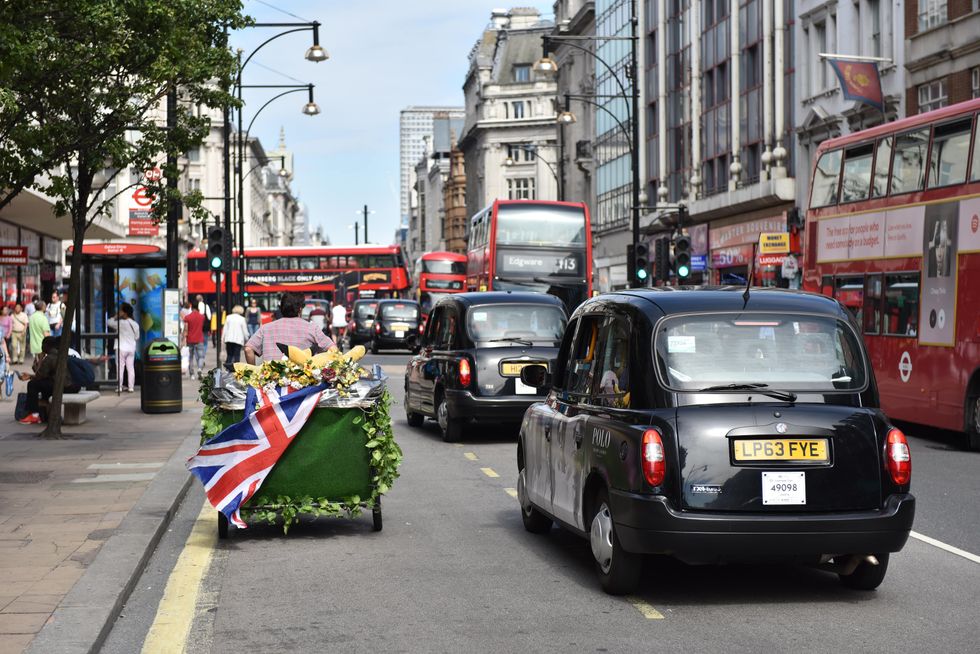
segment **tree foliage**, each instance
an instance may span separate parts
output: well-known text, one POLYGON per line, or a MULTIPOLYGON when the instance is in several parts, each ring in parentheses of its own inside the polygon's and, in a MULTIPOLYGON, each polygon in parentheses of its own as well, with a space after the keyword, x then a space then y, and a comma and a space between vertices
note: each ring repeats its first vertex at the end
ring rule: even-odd
MULTIPOLYGON (((239 0, 7 0, 0 4, 0 209, 26 188, 36 189, 54 198, 56 213, 71 219, 73 240, 68 306, 46 436, 60 436, 60 406, 74 306, 79 290, 81 247, 86 229, 110 208, 113 199, 130 187, 133 176, 163 162, 167 153, 181 153, 202 142, 210 127, 206 113, 194 110, 199 107, 221 107, 235 103, 229 91, 237 62, 227 46, 227 31, 247 25, 239 0), (169 90, 178 90, 180 106, 175 124, 167 127, 164 101, 169 90)), ((161 185, 157 209, 169 199, 161 185)), ((163 168, 167 177, 180 172, 163 168)))

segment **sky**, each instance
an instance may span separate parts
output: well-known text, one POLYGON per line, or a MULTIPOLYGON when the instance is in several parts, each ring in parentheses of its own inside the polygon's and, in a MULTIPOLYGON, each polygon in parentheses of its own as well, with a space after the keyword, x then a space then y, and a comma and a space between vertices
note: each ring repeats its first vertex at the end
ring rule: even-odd
MULTIPOLYGON (((313 118, 301 114, 306 92, 287 95, 268 105, 256 119, 250 135, 257 136, 268 151, 277 147, 280 127, 285 129, 286 146, 294 152, 293 192, 309 207, 311 229, 321 225, 333 244, 354 244, 354 220, 359 220, 365 203, 369 208, 369 238, 372 243, 392 243, 399 220, 399 110, 411 105, 463 105, 462 85, 468 68, 468 53, 490 21, 491 9, 515 6, 536 6, 545 18, 553 20, 552 2, 522 1, 511 5, 490 0, 316 0, 244 0, 244 11, 258 22, 320 21, 320 42, 331 58, 316 64, 302 58, 312 42, 312 32, 299 32, 276 39, 257 52, 243 72, 243 84, 315 84, 314 96, 322 112, 313 118)), ((232 34, 232 47, 242 49, 246 58, 265 40, 288 28, 250 27, 232 34)), ((254 118, 256 109, 279 91, 264 89, 245 89, 244 125, 254 118)))

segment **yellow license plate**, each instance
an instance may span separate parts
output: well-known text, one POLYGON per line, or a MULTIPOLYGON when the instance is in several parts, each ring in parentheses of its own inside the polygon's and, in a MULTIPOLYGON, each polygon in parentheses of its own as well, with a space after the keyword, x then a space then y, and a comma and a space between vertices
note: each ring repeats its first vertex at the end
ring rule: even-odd
POLYGON ((532 365, 542 365, 537 362, 521 362, 517 363, 513 362, 505 362, 501 364, 501 373, 505 376, 519 376, 521 371, 525 366, 532 365))
POLYGON ((409 330, 409 325, 406 323, 391 323, 391 331, 401 331, 403 332, 409 330))
POLYGON ((789 438, 791 439, 747 439, 734 441, 734 461, 829 461, 828 444, 827 439, 789 438))

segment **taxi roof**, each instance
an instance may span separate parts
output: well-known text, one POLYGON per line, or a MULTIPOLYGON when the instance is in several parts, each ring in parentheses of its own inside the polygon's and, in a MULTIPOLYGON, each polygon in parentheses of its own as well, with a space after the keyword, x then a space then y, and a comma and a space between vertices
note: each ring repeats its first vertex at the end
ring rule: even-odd
POLYGON ((563 306, 561 300, 551 294, 525 291, 477 291, 451 294, 440 299, 437 305, 444 302, 461 302, 469 306, 495 304, 518 303, 526 303, 551 304, 561 307, 563 306))
POLYGON ((711 311, 736 311, 799 312, 823 314, 835 317, 842 316, 842 308, 836 300, 822 295, 798 290, 754 287, 749 290, 748 299, 745 298, 746 286, 733 286, 667 287, 625 290, 609 295, 622 295, 641 298, 656 306, 666 314, 711 311))

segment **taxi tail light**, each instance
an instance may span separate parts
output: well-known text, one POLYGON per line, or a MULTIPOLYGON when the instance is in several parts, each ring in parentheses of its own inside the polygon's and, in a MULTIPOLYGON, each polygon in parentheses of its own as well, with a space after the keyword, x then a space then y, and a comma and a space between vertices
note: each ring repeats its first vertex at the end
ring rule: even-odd
POLYGON ((893 428, 887 433, 885 459, 887 469, 893 482, 897 485, 904 485, 909 483, 911 474, 911 463, 910 450, 904 433, 897 428, 893 428))
POLYGON ((381 326, 380 322, 375 321, 373 327, 374 325, 374 331, 379 334, 381 333, 381 326))
POLYGON ((660 486, 664 480, 666 469, 665 455, 661 433, 656 429, 649 429, 644 432, 642 439, 642 468, 646 481, 652 486, 660 486))
POLYGON ((459 382, 462 387, 469 387, 472 380, 472 375, 470 363, 468 359, 464 358, 459 360, 458 369, 458 376, 459 382))

